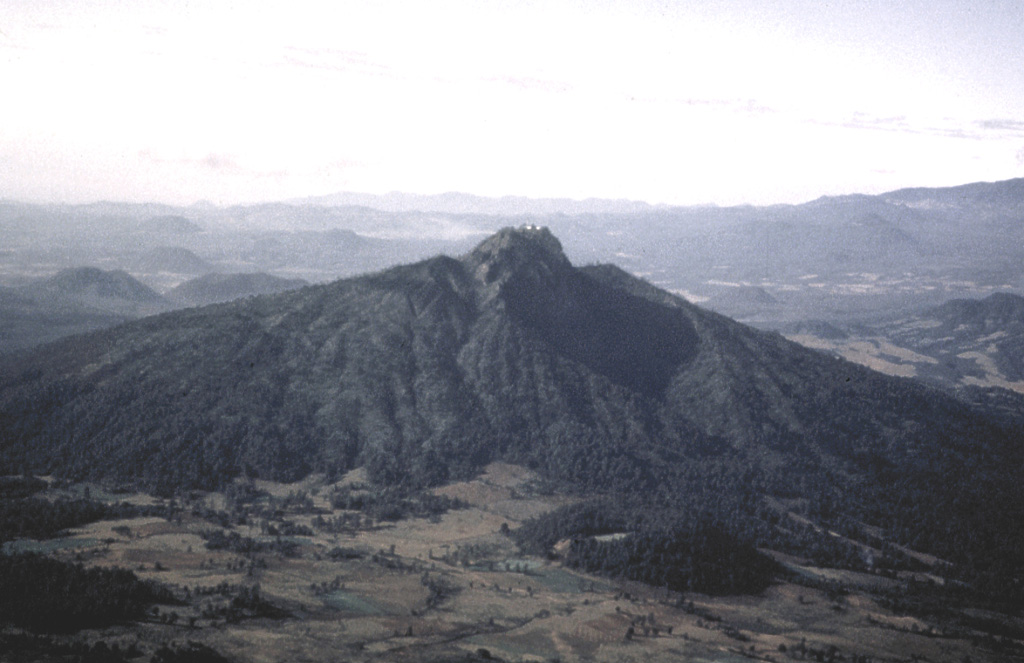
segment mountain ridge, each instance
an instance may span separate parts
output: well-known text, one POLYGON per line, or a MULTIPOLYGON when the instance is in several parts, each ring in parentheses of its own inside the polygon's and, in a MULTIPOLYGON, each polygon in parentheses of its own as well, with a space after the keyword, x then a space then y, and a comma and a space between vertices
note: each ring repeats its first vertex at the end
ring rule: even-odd
POLYGON ((760 205, 745 203, 724 206, 701 204, 671 204, 651 203, 643 200, 590 197, 579 199, 560 197, 535 197, 510 195, 488 196, 456 191, 433 194, 419 194, 396 191, 380 194, 341 192, 285 200, 286 204, 309 204, 322 206, 359 207, 389 212, 433 212, 457 214, 517 215, 584 214, 627 214, 671 210, 775 208, 779 209, 826 204, 844 201, 865 201, 873 198, 902 205, 925 205, 930 201, 942 201, 945 205, 963 204, 995 199, 1002 204, 1010 204, 1019 209, 1020 199, 1024 193, 1024 178, 1010 178, 1005 180, 972 182, 958 185, 933 187, 903 187, 874 194, 854 193, 822 196, 812 200, 760 205))
POLYGON ((771 499, 802 503, 838 522, 868 524, 888 532, 893 539, 981 573, 1024 573, 1015 551, 1024 546, 1024 532, 1008 524, 1024 518, 1024 497, 1017 470, 1024 466, 1024 435, 1012 420, 989 419, 979 409, 918 383, 882 375, 707 311, 610 265, 572 267, 556 238, 543 228, 502 229, 462 257, 443 256, 305 289, 152 316, 107 330, 67 339, 3 362, 0 377, 0 473, 55 473, 61 477, 143 485, 161 494, 222 486, 241 476, 292 481, 319 472, 332 479, 361 466, 375 485, 396 490, 421 488, 473 476, 489 462, 504 461, 532 467, 552 486, 581 495, 627 495, 637 518, 699 514, 731 531, 773 531, 771 499))
MULTIPOLYGON (((304 374, 323 384, 323 395, 314 390, 300 395, 320 404, 306 411, 319 421, 312 430, 353 430, 360 450, 399 441, 426 445, 486 413, 493 419, 482 428, 511 431, 524 425, 549 440, 554 405, 564 406, 578 425, 607 438, 626 421, 647 421, 637 433, 643 437, 693 435, 709 444, 718 437, 741 449, 760 439, 767 447, 809 443, 806 432, 827 422, 812 423, 815 408, 846 391, 866 397, 898 387, 892 380, 799 346, 773 333, 757 331, 699 308, 611 267, 573 268, 547 230, 505 230, 460 259, 440 257, 370 275, 241 302, 161 315, 43 349, 23 362, 37 378, 40 364, 63 383, 79 383, 86 394, 115 383, 123 393, 135 389, 117 376, 136 362, 163 355, 172 379, 155 373, 138 387, 166 393, 172 384, 194 385, 181 393, 200 391, 205 399, 224 400, 200 388, 204 380, 221 381, 211 373, 213 365, 245 378, 231 389, 269 390, 285 400, 304 374), (480 403, 517 390, 524 393, 501 408, 480 403), (439 381, 446 398, 425 394, 424 381, 439 381), (347 410, 339 399, 339 379, 352 391, 347 410), (619 411, 621 421, 600 410, 607 406, 619 411), (848 385, 854 377, 866 386, 859 392, 848 385), (548 390, 547 402, 538 399, 537 389, 548 390), (377 431, 365 418, 379 419, 377 431), (824 377, 841 374, 847 382, 824 377), (46 354, 61 358, 38 362, 46 354)), ((278 425, 269 409, 251 423, 264 431, 278 425)), ((919 402, 931 396, 925 388, 897 383, 919 402)), ((882 431, 863 411, 856 417, 867 430, 882 431)), ((849 444, 871 436, 855 430, 849 444)), ((898 428, 897 417, 883 428, 898 428)))

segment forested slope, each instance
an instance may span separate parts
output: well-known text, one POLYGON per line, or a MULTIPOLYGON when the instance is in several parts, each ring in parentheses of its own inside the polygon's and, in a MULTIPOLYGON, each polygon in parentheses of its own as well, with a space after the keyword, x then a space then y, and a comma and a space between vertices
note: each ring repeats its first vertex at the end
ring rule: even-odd
POLYGON ((653 512, 692 510, 736 533, 764 522, 762 496, 804 500, 829 518, 868 522, 943 556, 989 560, 1019 572, 1012 551, 1024 544, 1019 528, 1006 526, 1024 517, 1024 495, 1018 481, 1024 446, 1019 431, 999 426, 969 406, 913 382, 886 377, 708 312, 609 266, 573 268, 547 230, 526 228, 500 231, 461 259, 440 257, 370 275, 287 293, 157 316, 99 333, 67 339, 3 367, 0 398, 0 472, 26 471, 137 482, 165 491, 221 485, 241 474, 290 480, 318 470, 333 475, 362 464, 376 482, 410 486, 434 484, 470 474, 496 458, 528 465, 565 490, 640 495, 653 512))

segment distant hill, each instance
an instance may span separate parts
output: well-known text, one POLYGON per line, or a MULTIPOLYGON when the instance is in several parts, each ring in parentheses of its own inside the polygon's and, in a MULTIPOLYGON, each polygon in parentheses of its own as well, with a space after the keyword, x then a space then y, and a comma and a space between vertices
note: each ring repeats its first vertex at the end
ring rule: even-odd
POLYGON ((158 233, 181 234, 200 232, 203 229, 197 224, 191 220, 183 216, 175 214, 161 215, 148 218, 141 223, 141 229, 150 232, 158 233))
POLYGON ((1007 420, 991 420, 981 410, 915 382, 885 376, 708 312, 609 265, 574 268, 555 237, 543 228, 503 229, 460 258, 439 257, 369 275, 274 295, 161 315, 59 342, 2 365, 0 383, 0 473, 39 472, 71 477, 141 482, 162 492, 221 485, 240 475, 293 480, 318 471, 333 477, 363 466, 372 482, 398 490, 472 475, 494 459, 528 465, 559 489, 633 505, 628 521, 655 523, 666 511, 742 537, 781 538, 799 550, 800 534, 777 523, 776 501, 802 506, 839 527, 878 526, 890 539, 939 556, 974 574, 1018 577, 1024 570, 1018 551, 1024 546, 1024 499, 1018 475, 1024 461, 1024 435, 1007 420))
POLYGON ((86 305, 117 307, 140 305, 156 305, 163 306, 168 304, 163 297, 122 270, 106 271, 92 267, 81 267, 63 270, 52 277, 24 289, 28 292, 57 297, 71 297, 86 305))
POLYGON ((829 350, 843 357, 888 373, 918 378, 948 389, 964 387, 1000 387, 1024 394, 1024 297, 1010 293, 995 293, 983 299, 956 299, 920 312, 879 322, 854 325, 838 334, 835 326, 792 325, 787 331, 793 339, 811 346, 829 350))
POLYGON ((302 279, 286 279, 262 273, 215 274, 205 275, 185 282, 167 292, 167 298, 184 305, 195 306, 224 302, 255 295, 270 294, 304 287, 310 283, 302 279))
POLYGON ((1024 297, 1010 293, 995 293, 982 300, 957 299, 927 311, 919 316, 889 325, 884 330, 894 342, 935 358, 942 364, 954 368, 962 375, 960 382, 982 386, 1012 386, 1019 391, 1024 391, 1024 297))
POLYGON ((988 215, 1002 215, 1019 216, 1024 213, 1024 177, 1000 182, 981 182, 943 188, 911 188, 894 191, 881 195, 886 201, 924 209, 953 211, 969 209, 975 211, 981 211, 988 215))
POLYGON ((720 288, 718 293, 710 297, 703 305, 712 310, 736 318, 741 318, 778 307, 781 302, 760 286, 739 285, 730 287, 728 286, 720 288))
POLYGON ((170 302, 123 271, 106 271, 91 267, 65 269, 51 277, 35 281, 20 287, 0 289, 0 354, 13 352, 75 334, 109 327, 128 320, 171 309, 170 302))
POLYGON ((929 316, 941 322, 944 330, 965 334, 984 335, 1002 331, 1024 331, 1024 297, 1011 293, 995 293, 982 300, 958 299, 952 300, 927 312, 929 316))
POLYGON ((199 275, 215 271, 213 266, 190 250, 182 247, 174 246, 160 246, 147 250, 131 261, 131 267, 134 271, 144 273, 153 273, 166 272, 189 275, 199 275))

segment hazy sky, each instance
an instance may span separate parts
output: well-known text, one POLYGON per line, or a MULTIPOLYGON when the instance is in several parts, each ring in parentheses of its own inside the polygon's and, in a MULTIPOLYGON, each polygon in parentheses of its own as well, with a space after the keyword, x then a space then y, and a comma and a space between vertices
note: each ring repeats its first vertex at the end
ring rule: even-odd
POLYGON ((675 204, 800 202, 820 195, 1005 179, 1024 175, 1024 3, 1016 0, 755 1, 457 2, 257 2, 70 0, 0 0, 0 197, 37 201, 150 200, 186 204, 201 199, 224 203, 277 199, 342 191, 434 193, 453 190, 492 195, 630 198, 675 204))

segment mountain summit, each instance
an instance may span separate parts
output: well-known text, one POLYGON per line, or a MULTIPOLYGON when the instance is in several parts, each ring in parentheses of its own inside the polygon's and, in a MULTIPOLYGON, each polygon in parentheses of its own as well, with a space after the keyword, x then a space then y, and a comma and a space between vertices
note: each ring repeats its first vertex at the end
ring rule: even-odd
POLYGON ((561 275, 572 267, 563 252, 561 244, 547 228, 533 225, 526 225, 518 228, 506 228, 498 232, 481 243, 470 253, 466 260, 477 279, 488 285, 506 280, 524 266, 537 267, 543 266, 548 276, 561 275))
POLYGON ((584 272, 574 269, 562 251, 561 244, 545 227, 525 226, 516 229, 504 229, 480 244, 465 260, 478 282, 483 284, 486 299, 499 298, 501 312, 557 353, 618 385, 648 396, 662 394, 682 360, 693 352, 696 340, 693 326, 677 311, 661 308, 646 299, 605 285, 584 272))

